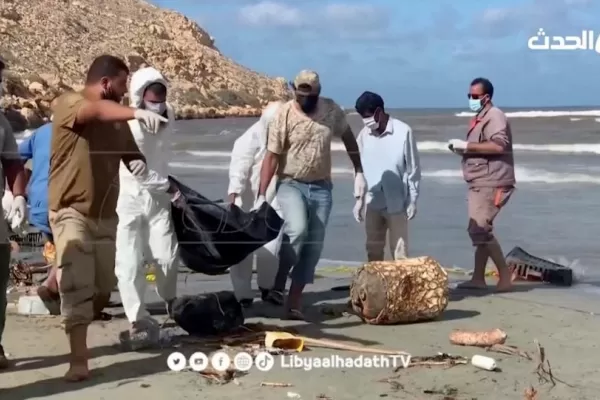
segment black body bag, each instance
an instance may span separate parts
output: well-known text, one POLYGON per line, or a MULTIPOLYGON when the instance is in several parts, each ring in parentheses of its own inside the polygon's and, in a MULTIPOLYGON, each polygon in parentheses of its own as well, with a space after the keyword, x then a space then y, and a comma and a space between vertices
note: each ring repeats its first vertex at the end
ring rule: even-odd
POLYGON ((220 203, 209 200, 170 176, 169 180, 181 193, 181 197, 172 204, 172 217, 176 234, 179 244, 179 251, 182 262, 191 270, 209 275, 225 274, 230 267, 239 263, 249 255, 272 240, 276 239, 283 225, 283 221, 272 207, 265 202, 258 210, 246 212, 233 204, 220 203))
POLYGON ((244 317, 241 304, 237 300, 232 292, 223 291, 215 293, 208 293, 192 296, 184 296, 176 298, 173 303, 172 308, 173 318, 176 323, 190 335, 205 336, 220 335, 229 333, 240 327, 244 322, 244 317))

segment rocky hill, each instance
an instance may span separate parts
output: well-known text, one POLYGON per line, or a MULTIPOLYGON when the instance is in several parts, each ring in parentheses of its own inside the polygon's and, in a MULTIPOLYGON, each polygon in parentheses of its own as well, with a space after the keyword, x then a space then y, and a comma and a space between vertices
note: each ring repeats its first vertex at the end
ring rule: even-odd
POLYGON ((171 85, 169 99, 175 107, 178 117, 185 119, 257 115, 268 101, 286 98, 288 94, 285 78, 273 79, 247 69, 222 55, 217 48, 212 37, 194 22, 180 14, 162 9, 140 0, 1 0, 0 5, 0 55, 9 66, 4 74, 5 94, 0 103, 6 110, 16 130, 39 125, 49 116, 50 101, 62 91, 81 88, 87 68, 94 57, 104 53, 122 57, 134 71, 142 66, 154 66, 164 73, 171 85))

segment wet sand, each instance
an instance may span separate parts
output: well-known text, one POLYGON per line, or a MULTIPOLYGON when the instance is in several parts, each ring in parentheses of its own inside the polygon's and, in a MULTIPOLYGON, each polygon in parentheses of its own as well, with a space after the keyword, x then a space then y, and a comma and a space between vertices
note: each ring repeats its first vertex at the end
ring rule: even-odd
MULTIPOLYGON (((502 372, 488 372, 468 365, 407 368, 394 373, 393 368, 350 369, 346 368, 305 370, 276 368, 267 373, 253 369, 246 375, 224 385, 210 384, 195 371, 171 372, 166 365, 167 355, 176 350, 188 356, 195 351, 211 351, 197 344, 140 353, 123 352, 116 346, 118 331, 128 328, 121 309, 110 309, 117 316, 112 322, 97 322, 90 327, 89 344, 92 349, 93 378, 88 382, 77 384, 63 383, 62 376, 66 370, 67 344, 57 318, 9 315, 3 345, 17 365, 0 374, 0 398, 10 400, 42 398, 49 399, 132 399, 138 396, 148 400, 211 398, 216 399, 239 398, 273 400, 290 398, 311 399, 373 399, 382 398, 405 399, 524 399, 524 391, 532 385, 539 393, 537 399, 596 399, 600 384, 597 372, 598 360, 599 305, 569 290, 550 287, 519 286, 517 292, 508 294, 465 297, 468 292, 454 292, 448 308, 438 321, 400 326, 371 326, 363 324, 354 316, 331 316, 324 312, 325 304, 335 308, 346 302, 345 292, 331 291, 331 287, 347 284, 349 280, 336 274, 325 274, 309 290, 306 301, 313 304, 306 313, 312 324, 263 317, 279 315, 277 309, 257 303, 249 320, 294 327, 304 336, 346 341, 368 346, 405 351, 415 356, 432 356, 442 352, 469 357, 476 354, 493 356, 502 372), (454 329, 486 329, 501 328, 508 333, 507 343, 534 354, 534 362, 511 355, 489 353, 481 349, 450 345, 448 335, 454 329), (538 339, 545 349, 555 377, 573 386, 541 384, 534 372, 536 367, 534 339, 538 339), (264 381, 292 384, 286 388, 260 387, 264 381)), ((230 288, 228 276, 207 277, 181 275, 180 280, 181 293, 225 290, 230 288)), ((300 355, 317 357, 332 354, 349 357, 358 354, 326 349, 314 349, 300 355)), ((156 296, 149 288, 149 302, 156 302, 156 296)), ((160 303, 153 308, 161 309, 160 303)))

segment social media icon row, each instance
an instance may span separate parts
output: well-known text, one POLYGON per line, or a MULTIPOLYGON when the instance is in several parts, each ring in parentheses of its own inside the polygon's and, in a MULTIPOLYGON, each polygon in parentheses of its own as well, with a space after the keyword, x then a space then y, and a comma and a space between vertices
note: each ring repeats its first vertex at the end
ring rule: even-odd
MULTIPOLYGON (((269 352, 259 352, 254 359, 248 352, 240 352, 235 355, 233 359, 233 366, 236 370, 243 371, 249 371, 254 364, 259 371, 268 371, 272 369, 275 363, 274 357, 269 352)), ((178 352, 174 352, 169 355, 167 359, 167 365, 170 370, 175 371, 181 371, 189 366, 193 370, 199 372, 204 370, 208 367, 209 359, 207 355, 201 352, 196 352, 187 360, 184 354, 178 352)), ((210 358, 210 363, 213 369, 217 371, 225 371, 230 368, 232 360, 228 354, 224 352, 217 352, 210 358)))

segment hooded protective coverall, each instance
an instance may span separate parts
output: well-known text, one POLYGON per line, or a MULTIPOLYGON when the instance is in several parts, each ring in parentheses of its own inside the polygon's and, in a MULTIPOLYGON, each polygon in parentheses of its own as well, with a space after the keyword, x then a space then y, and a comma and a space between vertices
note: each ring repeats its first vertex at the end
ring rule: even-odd
MULTIPOLYGON (((149 314, 144 305, 144 296, 147 287, 144 268, 147 261, 156 265, 156 285, 159 296, 166 301, 176 298, 178 244, 171 219, 171 194, 167 193, 170 186, 168 178, 168 147, 175 118, 171 106, 167 105, 168 121, 156 135, 146 131, 145 127, 136 120, 129 121, 129 125, 137 145, 146 158, 147 164, 147 175, 142 179, 134 177, 124 164, 120 166, 120 191, 116 210, 119 218, 116 239, 116 265, 115 270, 123 305, 127 318, 131 323, 150 318, 149 314)), ((160 83, 168 87, 165 79, 155 68, 142 68, 132 75, 130 86, 130 106, 138 108, 142 106, 145 90, 151 83, 160 83)))
MULTIPOLYGON (((229 174, 229 183, 228 194, 240 194, 236 199, 236 204, 247 211, 253 206, 258 194, 260 179, 260 171, 263 159, 266 153, 266 132, 268 124, 282 103, 271 103, 264 111, 260 119, 235 141, 232 153, 229 174)), ((253 265, 256 258, 257 272, 257 282, 260 289, 272 289, 279 266, 278 256, 282 237, 281 232, 277 239, 270 242, 240 263, 229 270, 235 295, 238 300, 250 299, 254 297, 251 286, 253 265)), ((266 200, 281 215, 275 196, 276 182, 274 178, 267 191, 266 200)))

